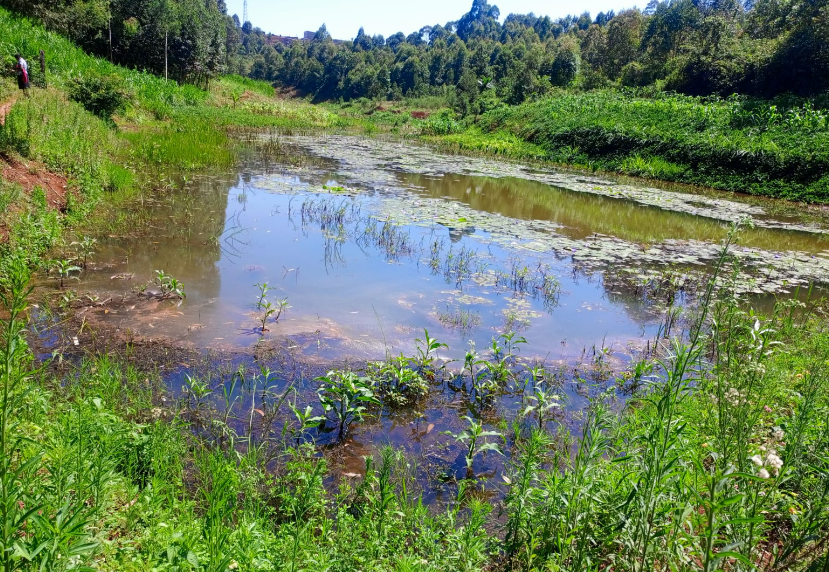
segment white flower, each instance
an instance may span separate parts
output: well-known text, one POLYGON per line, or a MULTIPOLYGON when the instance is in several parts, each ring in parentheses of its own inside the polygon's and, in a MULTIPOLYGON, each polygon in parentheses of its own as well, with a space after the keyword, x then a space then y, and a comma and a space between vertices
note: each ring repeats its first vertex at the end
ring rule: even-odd
POLYGON ((758 455, 754 455, 750 460, 756 465, 761 468, 763 464, 762 458, 758 455))
POLYGON ((759 470, 758 475, 760 478, 764 479, 768 479, 770 476, 769 472, 765 469, 763 468, 759 470))
POLYGON ((784 432, 781 428, 777 427, 773 430, 772 436, 775 440, 780 441, 784 438, 784 432))
POLYGON ((783 466, 783 462, 781 458, 774 453, 770 453, 766 460, 769 466, 778 471, 783 466))

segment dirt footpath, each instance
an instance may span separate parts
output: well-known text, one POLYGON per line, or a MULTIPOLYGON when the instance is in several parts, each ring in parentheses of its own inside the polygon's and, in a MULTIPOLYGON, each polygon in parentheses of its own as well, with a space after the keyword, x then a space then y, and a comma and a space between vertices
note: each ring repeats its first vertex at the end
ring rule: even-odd
POLYGON ((14 104, 16 100, 14 97, 13 99, 0 103, 0 126, 5 125, 5 120, 7 115, 11 108, 14 104))

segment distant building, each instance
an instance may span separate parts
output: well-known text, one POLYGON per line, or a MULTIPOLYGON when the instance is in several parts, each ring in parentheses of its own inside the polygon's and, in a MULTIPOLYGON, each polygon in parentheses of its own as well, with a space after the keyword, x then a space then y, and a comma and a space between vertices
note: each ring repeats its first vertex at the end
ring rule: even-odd
MULTIPOLYGON (((293 42, 300 41, 304 41, 308 42, 312 41, 316 35, 317 32, 305 31, 302 38, 272 34, 267 34, 265 37, 265 42, 269 45, 274 46, 277 44, 281 44, 285 46, 290 46, 293 42)), ((336 44, 343 44, 347 41, 341 40, 332 40, 336 44)))
POLYGON ((283 36, 271 34, 266 35, 266 43, 269 45, 274 46, 277 44, 281 44, 285 46, 290 46, 293 42, 301 40, 297 37, 283 36))

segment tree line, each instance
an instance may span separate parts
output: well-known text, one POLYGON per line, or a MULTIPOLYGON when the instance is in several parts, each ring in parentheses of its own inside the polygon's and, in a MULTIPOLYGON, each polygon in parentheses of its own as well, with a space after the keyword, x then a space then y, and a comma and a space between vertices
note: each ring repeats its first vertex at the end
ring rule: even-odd
POLYGON ((321 99, 394 98, 433 95, 447 96, 460 111, 480 111, 503 102, 514 104, 547 94, 555 87, 600 88, 614 86, 641 87, 651 86, 692 95, 727 95, 737 93, 768 97, 788 92, 807 97, 829 92, 829 0, 703 0, 652 0, 645 10, 633 9, 599 14, 594 18, 589 13, 557 19, 531 14, 509 14, 501 24, 499 9, 485 0, 474 0, 470 11, 456 21, 425 27, 409 35, 369 36, 361 28, 353 41, 335 45, 323 24, 312 42, 295 42, 287 46, 269 41, 269 35, 247 23, 241 27, 236 71, 321 99))
POLYGON ((456 21, 424 27, 408 35, 399 32, 387 38, 360 30, 352 41, 335 43, 323 24, 312 41, 297 41, 285 46, 260 29, 229 14, 224 0, 0 0, 1 4, 42 21, 47 27, 65 34, 88 51, 111 59, 116 63, 168 76, 182 82, 204 84, 214 75, 230 72, 250 76, 321 100, 441 96, 463 113, 481 112, 501 103, 515 104, 547 94, 557 87, 599 88, 612 86, 653 87, 694 95, 729 95, 733 93, 770 97, 789 92, 803 97, 829 93, 829 0, 651 0, 646 9, 553 18, 531 14, 509 14, 501 23, 499 9, 485 0, 474 0, 470 10, 456 21))

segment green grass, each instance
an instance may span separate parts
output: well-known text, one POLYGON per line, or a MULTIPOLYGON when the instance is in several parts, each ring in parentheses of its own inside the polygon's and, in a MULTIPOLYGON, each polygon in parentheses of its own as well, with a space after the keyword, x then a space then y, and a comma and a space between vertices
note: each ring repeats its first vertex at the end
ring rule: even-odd
POLYGON ((237 161, 233 143, 224 129, 207 121, 195 121, 191 119, 188 123, 175 123, 124 134, 123 138, 129 142, 128 151, 133 164, 136 169, 143 171, 149 170, 175 173, 211 169, 225 169, 233 167, 237 161))
POLYGON ((41 189, 27 195, 19 185, 11 184, 0 178, 0 234, 4 240, 0 240, 0 261, 4 260, 11 252, 22 252, 31 267, 40 266, 49 250, 57 243, 61 236, 63 228, 60 215, 47 207, 45 195, 41 189))
POLYGON ((513 134, 504 132, 494 132, 486 133, 474 128, 471 128, 462 132, 443 135, 424 135, 425 139, 435 144, 440 148, 447 151, 456 150, 475 154, 492 155, 498 155, 514 159, 531 160, 543 160, 547 158, 546 152, 540 147, 513 134))
POLYGON ((503 107, 487 113, 476 121, 475 126, 487 134, 507 133, 532 143, 543 150, 550 161, 582 164, 599 169, 773 197, 812 202, 829 202, 829 126, 821 112, 794 104, 790 112, 766 113, 773 103, 744 100, 713 100, 666 94, 644 97, 612 91, 594 91, 583 93, 563 92, 540 101, 513 107, 503 107))
POLYGON ((62 93, 52 90, 33 90, 30 98, 23 98, 12 108, 0 133, 0 148, 13 151, 27 158, 42 162, 49 169, 85 183, 85 188, 96 182, 108 183, 107 176, 112 168, 113 157, 118 154, 122 145, 116 133, 103 122, 85 110, 81 105, 67 100, 62 93))

